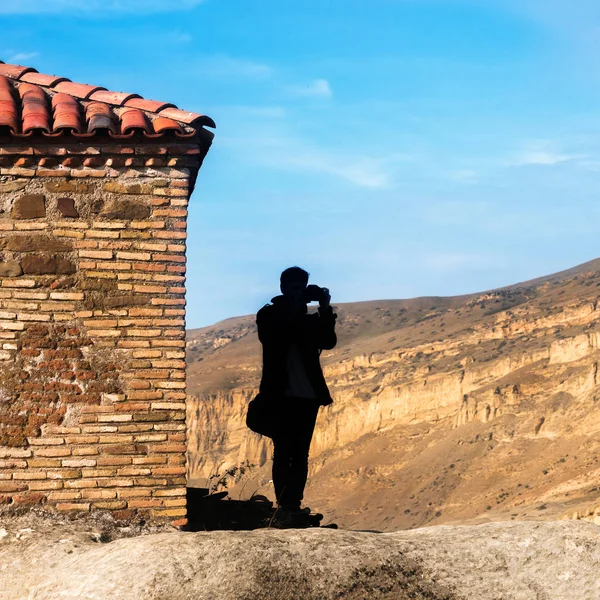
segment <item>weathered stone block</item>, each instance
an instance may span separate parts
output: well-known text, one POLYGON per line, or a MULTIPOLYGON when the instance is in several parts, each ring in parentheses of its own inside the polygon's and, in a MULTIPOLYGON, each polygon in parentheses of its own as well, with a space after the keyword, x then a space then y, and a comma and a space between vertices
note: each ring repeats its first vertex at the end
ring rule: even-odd
POLYGON ((11 215, 13 219, 28 219, 45 217, 46 215, 45 200, 43 195, 39 194, 30 194, 19 197, 14 203, 11 215))
POLYGON ((146 184, 135 183, 129 184, 125 184, 118 182, 108 182, 104 184, 104 190, 108 192, 123 194, 131 194, 135 195, 142 194, 152 194, 153 185, 146 184))
POLYGON ((4 238, 0 238, 0 247, 7 250, 17 252, 43 251, 52 252, 60 252, 72 250, 72 244, 66 241, 53 238, 49 236, 29 234, 27 235, 15 235, 4 238))
POLYGON ((0 262, 0 277, 13 277, 22 275, 23 271, 19 262, 15 261, 8 261, 4 262, 0 262))
POLYGON ((22 262, 22 269, 25 274, 67 274, 74 273, 76 269, 75 265, 68 260, 58 257, 53 257, 41 255, 28 255, 23 257, 22 262))
POLYGON ((70 198, 63 197, 58 199, 57 204, 58 209, 64 217, 69 217, 76 218, 80 216, 75 206, 74 199, 70 198))
POLYGON ((90 189, 90 185, 79 181, 54 181, 48 182, 45 185, 46 190, 50 192, 57 193, 73 192, 80 193, 87 193, 90 189))
POLYGON ((102 211, 102 216, 111 219, 129 219, 134 220, 145 219, 150 216, 150 207, 144 203, 123 199, 109 201, 102 211))
POLYGON ((28 180, 16 180, 10 181, 4 183, 0 183, 0 193, 6 193, 18 191, 22 190, 28 185, 28 180))

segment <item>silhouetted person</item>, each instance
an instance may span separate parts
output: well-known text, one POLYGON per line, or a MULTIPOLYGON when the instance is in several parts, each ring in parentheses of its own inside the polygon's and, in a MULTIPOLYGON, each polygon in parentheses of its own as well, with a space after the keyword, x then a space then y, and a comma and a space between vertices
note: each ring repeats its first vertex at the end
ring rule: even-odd
POLYGON ((272 475, 278 507, 293 521, 294 516, 309 512, 307 508, 302 511, 301 506, 308 473, 308 455, 319 407, 331 404, 332 399, 325 381, 320 363, 320 354, 323 349, 332 349, 336 344, 335 323, 336 317, 330 305, 330 295, 328 289, 308 284, 309 273, 298 267, 291 267, 281 273, 280 286, 282 294, 274 298, 257 313, 258 335, 263 347, 263 371, 259 394, 268 400, 269 409, 273 415, 273 432, 274 454, 272 475), (307 303, 314 300, 319 302, 319 312, 308 314, 307 303))

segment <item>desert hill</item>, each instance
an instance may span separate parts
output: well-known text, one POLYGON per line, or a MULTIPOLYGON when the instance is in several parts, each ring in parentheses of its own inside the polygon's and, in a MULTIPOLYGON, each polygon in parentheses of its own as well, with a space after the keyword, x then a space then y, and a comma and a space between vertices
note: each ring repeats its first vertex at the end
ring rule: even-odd
MULTIPOLYGON (((341 304, 337 306, 339 346, 323 355, 323 365, 336 403, 321 413, 312 448, 312 469, 306 500, 345 527, 373 528, 387 531, 433 524, 535 519, 584 518, 600 520, 600 381, 597 374, 600 354, 600 259, 556 274, 486 292, 449 298, 436 297, 341 304)), ((188 332, 188 366, 191 482, 202 486, 209 475, 248 460, 257 465, 238 490, 268 492, 270 443, 244 427, 245 409, 258 384, 260 373, 260 349, 252 316, 230 319, 214 326, 188 332)))

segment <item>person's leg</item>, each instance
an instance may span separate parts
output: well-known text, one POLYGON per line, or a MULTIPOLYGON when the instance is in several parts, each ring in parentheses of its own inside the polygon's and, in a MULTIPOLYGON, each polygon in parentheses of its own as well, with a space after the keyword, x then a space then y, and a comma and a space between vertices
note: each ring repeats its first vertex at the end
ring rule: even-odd
POLYGON ((310 447, 319 407, 316 403, 301 399, 297 412, 296 425, 294 435, 290 437, 290 443, 288 444, 289 460, 286 488, 282 494, 282 503, 292 510, 300 510, 308 475, 308 460, 310 447))
POLYGON ((273 437, 273 444, 274 450, 273 457, 272 478, 274 486, 277 503, 281 506, 285 501, 285 494, 289 484, 289 478, 291 459, 291 449, 289 437, 285 436, 273 437))

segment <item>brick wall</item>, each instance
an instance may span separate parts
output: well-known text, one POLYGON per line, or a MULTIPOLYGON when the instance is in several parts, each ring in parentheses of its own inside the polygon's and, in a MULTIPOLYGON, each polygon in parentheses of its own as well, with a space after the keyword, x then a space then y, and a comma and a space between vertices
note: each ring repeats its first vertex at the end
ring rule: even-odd
POLYGON ((185 245, 188 196, 203 154, 197 145, 127 148, 102 145, 64 148, 0 148, 0 504, 43 504, 64 511, 114 510, 119 518, 143 517, 177 519, 185 516, 186 453, 185 398, 185 245))

